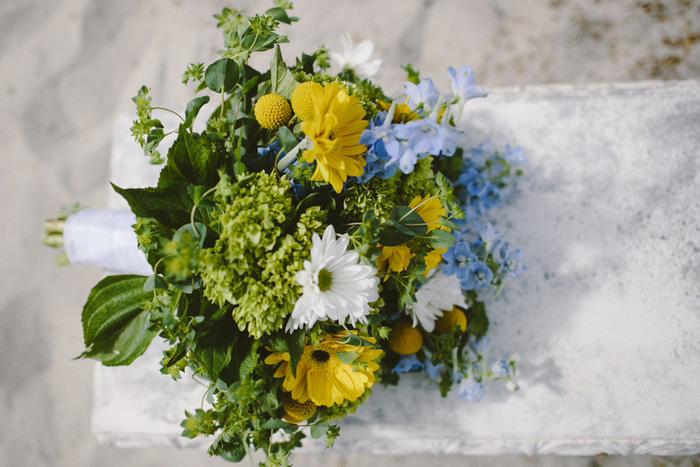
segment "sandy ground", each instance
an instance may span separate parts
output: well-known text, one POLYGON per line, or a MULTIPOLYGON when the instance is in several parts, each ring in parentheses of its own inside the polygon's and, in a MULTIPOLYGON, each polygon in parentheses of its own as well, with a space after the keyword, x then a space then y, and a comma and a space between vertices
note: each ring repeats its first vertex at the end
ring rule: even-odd
MULTIPOLYGON (((158 449, 125 450, 97 445, 89 429, 93 362, 70 360, 82 351, 79 312, 90 289, 102 272, 86 267, 57 268, 54 264, 55 251, 39 246, 42 220, 53 216, 62 204, 77 201, 96 207, 106 206, 111 129, 117 115, 133 109, 130 98, 143 83, 153 88, 154 104, 183 108, 193 91, 181 85, 180 75, 191 61, 213 62, 221 40, 211 15, 227 5, 255 12, 267 8, 267 2, 203 0, 1 0, 0 5, 0 195, 5 202, 1 225, 6 241, 0 251, 1 300, 0 309, 0 369, 0 466, 157 466, 224 465, 201 452, 158 449)), ((527 84, 700 78, 700 0, 650 1, 540 0, 480 1, 452 0, 297 0, 295 13, 303 19, 288 33, 292 42, 282 50, 288 59, 323 42, 333 50, 340 50, 339 32, 349 31, 355 40, 372 39, 385 62, 379 81, 388 90, 397 89, 404 75, 398 66, 410 62, 444 86, 446 66, 470 64, 485 87, 527 84)), ((505 456, 486 457, 384 456, 331 453, 297 456, 297 465, 320 466, 372 465, 569 466, 600 465, 611 466, 700 465, 700 458, 659 458, 650 456, 578 458, 505 456)))

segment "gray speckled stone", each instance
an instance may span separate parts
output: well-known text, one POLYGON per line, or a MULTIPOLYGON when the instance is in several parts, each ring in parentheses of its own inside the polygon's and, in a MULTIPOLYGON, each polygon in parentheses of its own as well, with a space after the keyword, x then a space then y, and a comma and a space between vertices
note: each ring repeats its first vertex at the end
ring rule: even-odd
MULTIPOLYGON (((378 388, 356 414, 344 421, 337 449, 397 453, 417 452, 485 454, 505 453, 586 455, 596 453, 680 455, 700 452, 700 347, 696 333, 700 326, 700 161, 700 82, 530 87, 493 90, 488 98, 469 102, 461 124, 475 144, 489 136, 498 146, 514 140, 525 148, 528 174, 512 203, 495 211, 497 228, 508 233, 507 240, 525 249, 528 270, 510 285, 488 308, 492 320, 490 358, 520 352, 520 391, 511 395, 499 384, 490 385, 482 402, 472 405, 453 396, 442 399, 433 384, 414 374, 402 379, 400 387, 378 388)), ((182 410, 199 407, 202 392, 196 384, 174 383, 158 373, 159 350, 154 348, 132 367, 119 369, 97 367, 93 426, 101 441, 121 445, 185 444, 178 435, 182 410)), ((128 121, 118 124, 113 165, 114 178, 123 177, 121 158, 134 149, 128 141, 128 121)))

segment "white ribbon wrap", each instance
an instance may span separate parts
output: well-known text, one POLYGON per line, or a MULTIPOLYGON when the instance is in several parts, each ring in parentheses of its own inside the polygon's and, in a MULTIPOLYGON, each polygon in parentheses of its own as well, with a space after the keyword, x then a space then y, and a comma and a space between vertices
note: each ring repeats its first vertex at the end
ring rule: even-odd
POLYGON ((153 271, 144 254, 138 248, 136 237, 132 225, 136 222, 134 214, 128 210, 90 209, 85 209, 69 216, 66 221, 63 233, 65 250, 71 264, 85 264, 115 271, 144 275, 151 275, 153 271))

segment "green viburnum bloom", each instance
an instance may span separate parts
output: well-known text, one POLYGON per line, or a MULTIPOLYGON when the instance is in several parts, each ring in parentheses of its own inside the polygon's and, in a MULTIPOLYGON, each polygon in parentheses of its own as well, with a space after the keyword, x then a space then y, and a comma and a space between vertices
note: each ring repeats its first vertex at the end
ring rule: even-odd
POLYGON ((257 173, 232 185, 230 189, 222 190, 226 195, 217 196, 217 203, 222 211, 218 219, 221 226, 221 233, 213 248, 205 249, 202 256, 201 274, 206 297, 220 306, 227 302, 237 306, 233 310, 233 317, 241 331, 246 330, 255 339, 282 327, 284 317, 290 313, 300 294, 300 288, 295 279, 295 273, 303 268, 303 261, 309 259, 312 233, 322 231, 326 213, 317 207, 310 208, 302 214, 290 233, 283 231, 283 225, 293 211, 289 181, 284 177, 278 180, 275 175, 257 173))
POLYGON ((417 162, 413 170, 398 187, 397 194, 397 203, 402 204, 408 203, 417 196, 423 197, 427 194, 434 194, 437 190, 435 179, 435 175, 432 169, 433 156, 427 156, 417 162))

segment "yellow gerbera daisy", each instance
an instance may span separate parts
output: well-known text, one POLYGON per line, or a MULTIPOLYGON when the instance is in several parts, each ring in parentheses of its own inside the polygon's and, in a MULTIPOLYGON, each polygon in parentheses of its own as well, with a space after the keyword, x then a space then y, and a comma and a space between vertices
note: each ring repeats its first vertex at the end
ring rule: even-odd
POLYGON ((307 137, 313 144, 312 148, 303 152, 303 159, 309 163, 316 161, 316 168, 311 178, 314 181, 324 181, 331 184, 334 190, 339 194, 348 176, 361 176, 364 172, 365 161, 362 156, 366 150, 366 146, 358 143, 363 131, 368 126, 368 121, 363 119, 365 115, 364 108, 360 105, 356 96, 351 96, 336 83, 327 83, 323 88, 310 89, 314 107, 314 118, 301 124, 302 129, 307 137))
POLYGON ((382 253, 377 260, 379 270, 387 269, 387 274, 384 280, 387 280, 391 272, 400 272, 405 270, 408 268, 411 258, 415 256, 415 255, 406 244, 392 247, 379 245, 382 249, 382 253))
POLYGON ((440 216, 446 217, 446 211, 438 198, 431 198, 429 194, 424 197, 417 196, 408 204, 411 209, 415 208, 415 212, 419 214, 428 227, 428 232, 434 229, 439 228, 449 231, 451 230, 447 227, 440 225, 440 216))
MULTIPOLYGON (((317 405, 330 406, 341 403, 345 400, 356 401, 375 381, 374 372, 379 369, 379 364, 374 361, 382 355, 382 350, 371 346, 356 346, 343 343, 342 339, 346 337, 349 332, 343 331, 326 337, 317 347, 306 345, 296 368, 296 377, 292 375, 289 352, 274 352, 265 359, 265 363, 271 365, 281 363, 274 373, 274 378, 284 378, 282 385, 283 390, 290 392, 291 397, 300 403, 311 401, 317 405), (357 355, 352 362, 343 361, 338 357, 341 353, 345 355, 357 355)), ((375 339, 368 337, 362 337, 375 344, 375 339)), ((355 335, 357 331, 350 331, 355 335)))

